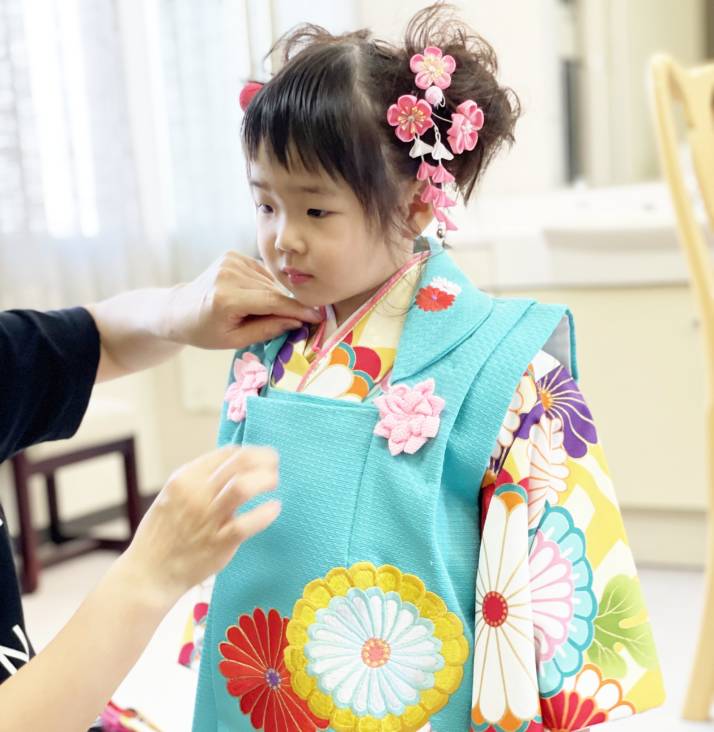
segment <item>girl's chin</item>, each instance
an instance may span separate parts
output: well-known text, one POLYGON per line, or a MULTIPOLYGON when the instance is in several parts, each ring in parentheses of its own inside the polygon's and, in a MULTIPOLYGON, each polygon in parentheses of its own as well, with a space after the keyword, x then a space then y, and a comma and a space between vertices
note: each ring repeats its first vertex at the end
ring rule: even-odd
POLYGON ((308 287, 287 286, 287 289, 294 298, 300 301, 301 304, 312 308, 324 307, 333 303, 328 300, 326 296, 308 287))

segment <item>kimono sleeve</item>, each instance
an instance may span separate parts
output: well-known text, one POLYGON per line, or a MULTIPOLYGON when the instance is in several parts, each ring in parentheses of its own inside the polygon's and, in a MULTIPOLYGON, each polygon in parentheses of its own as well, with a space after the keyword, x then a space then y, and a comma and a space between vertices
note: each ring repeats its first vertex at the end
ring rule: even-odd
POLYGON ((481 491, 482 537, 477 571, 472 725, 475 732, 564 732, 588 729, 604 722, 623 718, 663 704, 664 689, 653 637, 636 570, 597 430, 583 395, 568 371, 553 357, 541 352, 522 378, 505 419, 481 491))
MULTIPOLYGON (((247 348, 235 351, 231 362, 228 381, 224 395, 217 441, 219 447, 226 445, 239 443, 242 435, 241 429, 246 411, 246 398, 257 393, 267 381, 267 371, 253 349, 247 348)), ((190 611, 186 620, 178 656, 178 663, 197 672, 199 667, 208 612, 215 576, 212 576, 191 590, 190 611)))
POLYGON ((193 589, 192 593, 190 614, 185 623, 184 632, 178 657, 178 663, 197 673, 202 652, 209 605, 216 576, 212 576, 193 589))

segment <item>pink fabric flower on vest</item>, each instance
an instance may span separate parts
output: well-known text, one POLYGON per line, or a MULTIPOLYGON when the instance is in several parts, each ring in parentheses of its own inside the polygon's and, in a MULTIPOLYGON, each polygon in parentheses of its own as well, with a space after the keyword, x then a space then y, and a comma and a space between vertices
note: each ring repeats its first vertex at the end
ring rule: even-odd
POLYGON ((426 47, 423 54, 414 54, 410 60, 410 70, 416 74, 415 83, 420 89, 426 89, 433 85, 441 89, 448 88, 451 83, 451 75, 454 71, 456 66, 454 58, 450 55, 444 55, 441 49, 437 47, 426 47))
POLYGON ((234 382, 230 384, 226 392, 224 400, 228 402, 228 409, 227 416, 229 420, 239 423, 246 417, 246 400, 248 396, 256 396, 261 388, 267 384, 268 376, 268 371, 256 355, 250 352, 245 352, 241 359, 236 359, 233 366, 234 382))
POLYGON ((401 95, 396 103, 389 106, 387 117, 389 124, 396 127, 395 133, 398 138, 404 142, 409 142, 417 135, 421 135, 433 126, 432 113, 432 108, 424 99, 418 99, 412 95, 401 95))
POLYGON ((440 415, 445 405, 445 400, 434 394, 435 383, 431 378, 412 387, 402 384, 386 388, 383 395, 373 401, 379 409, 380 419, 374 430, 374 434, 387 439, 390 453, 394 456, 401 453, 414 454, 430 439, 437 435, 440 425, 440 415))
POLYGON ((452 124, 446 134, 452 151, 456 154, 461 154, 465 150, 474 150, 478 140, 478 131, 482 129, 484 122, 484 113, 473 100, 467 100, 456 107, 456 111, 452 116, 452 124))

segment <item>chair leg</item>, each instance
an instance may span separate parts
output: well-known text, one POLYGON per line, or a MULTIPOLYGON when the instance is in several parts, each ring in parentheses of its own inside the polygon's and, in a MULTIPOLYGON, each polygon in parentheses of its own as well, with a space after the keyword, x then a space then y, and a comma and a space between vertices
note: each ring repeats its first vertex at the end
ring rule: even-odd
POLYGON ((51 473, 46 475, 46 488, 48 503, 50 537, 53 543, 60 544, 67 540, 62 533, 61 528, 61 521, 59 515, 59 504, 55 478, 55 474, 51 473))
MULTIPOLYGON (((710 524, 709 535, 709 552, 705 578, 703 609, 700 632, 683 711, 683 719, 693 721, 706 721, 710 719, 710 711, 714 696, 714 617, 714 525, 710 524)), ((714 522, 714 516, 709 520, 714 522)))
POLYGON ((132 539, 141 520, 142 516, 141 503, 138 485, 138 478, 136 465, 135 438, 129 438, 127 442, 123 455, 126 495, 126 509, 130 533, 130 540, 132 539))
MULTIPOLYGON (((709 719, 711 705, 714 700, 714 620, 714 455, 710 454, 708 458, 709 496, 708 531, 705 558, 705 578, 700 633, 694 655, 694 660, 683 709, 683 718, 692 721, 705 721, 709 719)), ((707 427, 710 439, 714 441, 714 403, 710 400, 707 412, 707 427)))
POLYGON ((21 582, 23 593, 33 593, 38 587, 40 566, 37 550, 37 537, 32 521, 31 507, 29 495, 29 487, 30 467, 26 457, 21 452, 12 459, 18 516, 20 527, 20 548, 22 559, 22 573, 21 582))

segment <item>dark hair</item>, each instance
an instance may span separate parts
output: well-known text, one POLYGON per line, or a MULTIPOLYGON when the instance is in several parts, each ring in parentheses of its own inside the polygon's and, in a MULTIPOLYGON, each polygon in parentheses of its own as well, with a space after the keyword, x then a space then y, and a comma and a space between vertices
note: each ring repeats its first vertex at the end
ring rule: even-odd
MULTIPOLYGON (((437 46, 456 60, 450 88, 444 90, 446 105, 439 113, 447 118, 463 100, 474 99, 483 110, 486 119, 475 148, 445 162, 465 202, 469 199, 482 172, 504 142, 512 143, 514 126, 521 109, 513 90, 500 86, 496 79, 497 61, 493 47, 454 16, 452 6, 438 2, 418 12, 408 24, 402 47, 374 38, 367 29, 335 36, 317 25, 302 24, 282 37, 271 52, 282 50, 283 67, 255 96, 246 111, 241 134, 248 159, 254 159, 263 143, 268 153, 289 170, 296 161, 312 172, 322 167, 333 179, 340 177, 351 187, 369 218, 385 229, 402 223, 403 185, 415 179, 420 160, 409 157, 409 144, 400 141, 387 121, 387 109, 402 94, 424 95, 416 86, 408 60, 429 46, 437 46)), ((450 124, 434 118, 444 140, 450 124)))

